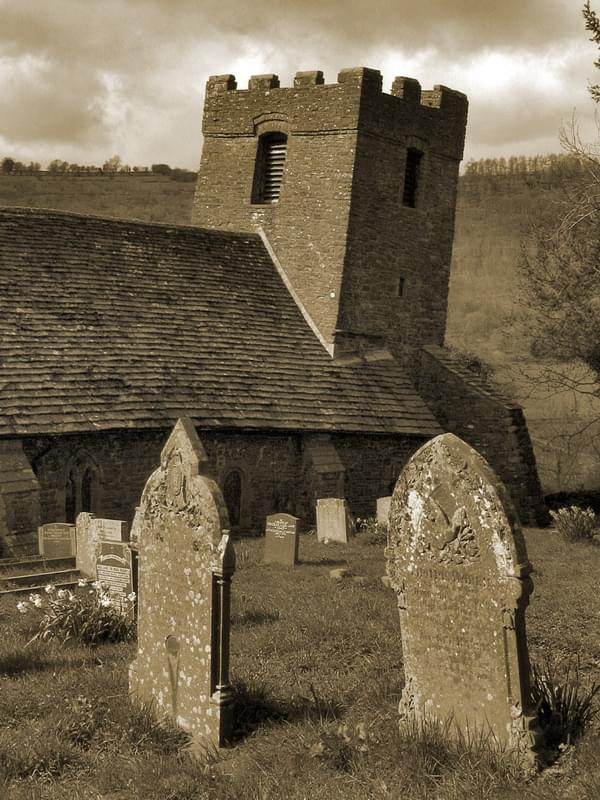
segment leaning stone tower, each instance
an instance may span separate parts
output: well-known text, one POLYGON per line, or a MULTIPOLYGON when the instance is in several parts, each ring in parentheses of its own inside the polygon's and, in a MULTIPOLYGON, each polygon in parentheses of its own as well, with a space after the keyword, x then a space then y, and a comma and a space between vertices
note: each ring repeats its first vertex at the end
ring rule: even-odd
POLYGON ((389 94, 383 92, 380 71, 358 68, 341 70, 336 83, 325 85, 321 71, 296 73, 293 87, 280 87, 277 75, 252 76, 247 90, 239 90, 233 75, 214 76, 208 79, 203 122, 204 144, 192 219, 198 226, 243 231, 261 231, 300 305, 332 356, 341 357, 387 347, 415 374, 418 367, 418 353, 424 344, 443 344, 459 163, 462 156, 468 103, 464 94, 441 86, 423 92, 417 80, 396 77, 389 94))

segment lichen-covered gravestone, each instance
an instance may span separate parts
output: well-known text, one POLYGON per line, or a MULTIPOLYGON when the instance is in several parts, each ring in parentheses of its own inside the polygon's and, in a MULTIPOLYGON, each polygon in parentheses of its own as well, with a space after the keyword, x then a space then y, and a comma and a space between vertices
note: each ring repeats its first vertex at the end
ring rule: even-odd
POLYGON ((432 719, 449 723, 451 731, 492 733, 497 742, 532 755, 541 739, 529 693, 529 667, 524 614, 532 588, 531 571, 520 526, 507 493, 485 460, 478 453, 452 434, 443 434, 424 445, 410 460, 397 481, 391 505, 387 561, 388 573, 398 601, 406 682, 400 705, 401 721, 432 719))
POLYGON ((130 692, 136 702, 149 705, 155 714, 168 716, 191 735, 193 748, 200 751, 224 745, 230 737, 232 729, 231 690, 228 683, 230 600, 230 581, 235 565, 235 554, 227 533, 222 536, 222 526, 227 527, 227 513, 221 492, 215 482, 201 473, 207 457, 191 421, 184 417, 177 422, 161 454, 161 464, 148 480, 133 522, 131 538, 139 559, 138 598, 138 652, 130 670, 130 692))

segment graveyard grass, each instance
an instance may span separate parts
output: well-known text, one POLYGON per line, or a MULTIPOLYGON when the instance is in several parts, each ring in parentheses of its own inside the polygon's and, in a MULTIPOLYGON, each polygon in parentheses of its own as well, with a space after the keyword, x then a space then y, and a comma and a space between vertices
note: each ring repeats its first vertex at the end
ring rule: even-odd
MULTIPOLYGON (((0 797, 12 800, 108 799, 113 800, 272 800, 305 798, 335 800, 507 798, 589 799, 600 797, 600 731, 595 722, 574 747, 567 747, 556 765, 534 779, 524 779, 506 754, 496 753, 486 740, 449 744, 438 729, 398 733, 397 706, 403 683, 400 635, 395 596, 379 579, 384 572, 383 547, 361 534, 348 544, 318 544, 314 535, 301 535, 299 567, 292 568, 261 564, 264 539, 236 541, 238 567, 234 576, 231 645, 232 680, 237 694, 236 740, 231 747, 197 762, 185 752, 186 736, 127 702, 127 668, 134 655, 134 644, 101 645, 95 648, 38 641, 25 647, 33 632, 31 618, 16 611, 16 597, 0 601, 0 797), (347 566, 358 580, 331 581, 329 570, 347 566)), ((535 592, 526 617, 531 658, 540 665, 549 657, 560 674, 577 655, 583 686, 598 680, 600 665, 600 597, 597 591, 600 548, 591 543, 567 543, 552 529, 526 531, 529 554, 535 568, 535 592)))

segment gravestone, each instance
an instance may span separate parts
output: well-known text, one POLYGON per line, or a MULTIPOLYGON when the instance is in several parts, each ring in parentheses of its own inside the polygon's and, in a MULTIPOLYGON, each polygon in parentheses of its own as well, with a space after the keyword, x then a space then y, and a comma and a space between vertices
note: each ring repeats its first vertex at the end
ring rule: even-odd
POLYGON ((298 530, 299 518, 286 513, 279 513, 267 517, 265 532, 265 546, 264 559, 265 563, 276 563, 293 566, 298 562, 299 535, 298 530))
POLYGON ((84 578, 92 580, 96 580, 96 561, 99 542, 95 533, 92 523, 94 518, 92 513, 87 512, 82 512, 77 516, 76 523, 76 538, 77 542, 76 563, 76 567, 84 578))
POLYGON ((345 499, 329 498, 317 499, 316 509, 317 529, 317 541, 331 541, 347 543, 350 536, 354 534, 354 523, 351 515, 346 505, 345 499))
POLYGON ((96 564, 100 549, 100 541, 107 541, 123 542, 128 540, 128 526, 125 521, 99 518, 88 512, 82 512, 77 516, 76 525, 76 534, 77 544, 76 565, 83 577, 96 580, 96 564))
POLYGON ((400 617, 405 676, 405 686, 399 708, 401 720, 431 718, 452 723, 450 727, 472 735, 477 730, 491 732, 497 741, 532 755, 540 743, 540 733, 530 700, 528 655, 525 628, 525 611, 532 589, 531 570, 521 529, 507 492, 481 456, 453 434, 443 434, 424 445, 407 463, 394 490, 390 514, 389 545, 386 551, 388 575, 396 593, 400 617))
POLYGON ((41 555, 47 558, 60 558, 71 557, 76 554, 76 525, 65 523, 49 523, 38 527, 38 548, 41 555))
POLYGON ((378 525, 388 527, 389 514, 392 497, 390 495, 385 497, 381 497, 377 499, 376 512, 376 520, 378 525))
POLYGON ((132 525, 131 540, 139 559, 138 588, 138 655, 130 668, 129 689, 135 702, 151 706, 158 716, 168 716, 191 736, 193 749, 200 751, 223 745, 232 733, 232 693, 228 681, 230 614, 230 580, 235 567, 235 554, 228 533, 221 533, 228 521, 222 494, 216 483, 203 474, 207 458, 191 420, 179 419, 161 453, 161 465, 148 479, 132 525))
POLYGON ((101 541, 109 541, 124 542, 128 540, 128 527, 127 522, 121 520, 100 518, 94 517, 92 524, 97 538, 101 541))
POLYGON ((133 580, 131 552, 128 543, 113 541, 99 540, 96 560, 96 579, 103 584, 108 594, 122 611, 128 611, 132 608, 132 604, 127 598, 133 591, 133 580))

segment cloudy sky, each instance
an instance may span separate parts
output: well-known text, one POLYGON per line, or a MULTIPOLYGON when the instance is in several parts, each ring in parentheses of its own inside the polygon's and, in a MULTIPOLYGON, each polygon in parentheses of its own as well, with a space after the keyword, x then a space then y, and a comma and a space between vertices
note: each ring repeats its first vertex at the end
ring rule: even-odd
MULTIPOLYGON (((278 72, 282 86, 289 85, 296 70, 323 69, 326 82, 334 82, 340 67, 367 66, 381 69, 386 92, 396 74, 418 78, 425 89, 440 82, 469 94, 470 112, 465 158, 559 152, 558 130, 576 112, 584 137, 594 135, 594 106, 587 92, 588 81, 600 81, 600 71, 592 66, 599 53, 588 37, 581 14, 582 0, 347 0, 79 0, 0 0, 0 155, 46 163, 54 157, 81 163, 101 163, 116 153, 129 165, 166 162, 174 166, 196 168, 199 159, 201 114, 205 81, 210 74, 234 73, 243 88, 252 73, 278 72)), ((600 13, 600 0, 591 3, 600 13)))

